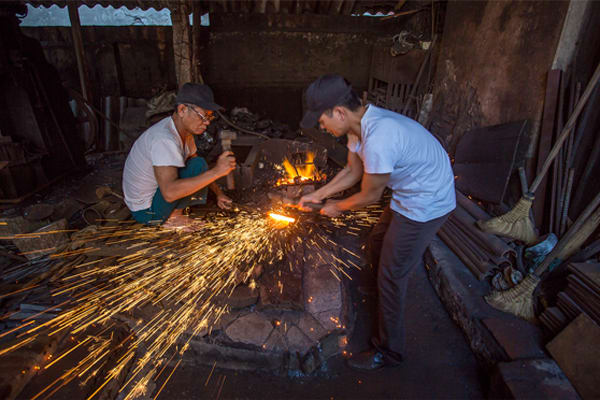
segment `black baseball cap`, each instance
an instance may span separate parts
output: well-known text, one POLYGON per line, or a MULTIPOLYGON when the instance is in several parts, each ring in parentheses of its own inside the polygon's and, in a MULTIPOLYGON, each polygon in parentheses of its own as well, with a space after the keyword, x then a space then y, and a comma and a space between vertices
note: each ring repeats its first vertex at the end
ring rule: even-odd
POLYGON ((175 101, 176 104, 191 104, 196 105, 204 109, 213 111, 223 109, 223 108, 215 103, 213 92, 208 85, 188 82, 183 85, 178 92, 175 101))
POLYGON ((311 128, 315 126, 323 112, 332 108, 339 104, 348 94, 352 92, 352 86, 342 76, 335 74, 327 74, 320 77, 308 86, 306 93, 306 102, 307 110, 299 125, 303 128, 311 128))

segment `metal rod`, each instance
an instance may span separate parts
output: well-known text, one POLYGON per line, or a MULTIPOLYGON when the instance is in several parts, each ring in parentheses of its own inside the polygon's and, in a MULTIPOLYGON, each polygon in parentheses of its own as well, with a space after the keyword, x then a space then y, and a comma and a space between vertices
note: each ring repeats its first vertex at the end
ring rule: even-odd
POLYGON ((600 63, 599 63, 582 96, 574 110, 549 154, 536 178, 531 186, 530 191, 534 194, 547 172, 553 160, 554 160, 563 144, 573 128, 582 110, 600 78, 600 63))
MULTIPOLYGON (((554 201, 555 203, 553 218, 553 224, 549 232, 557 232, 559 227, 560 215, 560 211, 559 204, 561 200, 562 189, 563 161, 564 152, 561 147, 559 156, 555 159, 556 173, 556 186, 553 190, 554 201)), ((567 81, 568 77, 567 74, 563 74, 560 85, 560 92, 558 108, 557 130, 556 133, 557 137, 559 132, 561 132, 564 126, 564 113, 566 90, 567 81)))
POLYGON ((573 207, 577 208, 581 202, 584 191, 583 189, 585 188, 590 177, 593 169, 597 164, 600 154, 600 131, 597 131, 595 141, 580 179, 578 183, 579 190, 576 191, 575 196, 573 202, 573 207))
POLYGON ((574 172, 574 168, 570 168, 568 175, 567 186, 564 197, 563 206, 561 213, 560 230, 560 234, 563 235, 567 228, 566 224, 567 224, 568 211, 569 207, 570 199, 573 183, 574 172))
POLYGON ((572 240, 579 232, 584 225, 600 204, 600 190, 592 201, 588 205, 578 217, 574 223, 560 240, 551 252, 536 269, 534 274, 538 276, 545 271, 548 266, 553 262, 557 255, 563 252, 566 247, 570 244, 572 240))
POLYGON ((522 192, 522 196, 528 193, 528 184, 526 174, 524 167, 518 167, 518 170, 521 187, 522 192))
POLYGON ((594 91, 592 95, 588 105, 584 111, 577 130, 576 129, 575 138, 574 149, 571 160, 571 165, 574 163, 575 157, 583 139, 586 129, 589 124, 590 119, 597 115, 597 104, 600 97, 600 85, 598 85, 594 91))

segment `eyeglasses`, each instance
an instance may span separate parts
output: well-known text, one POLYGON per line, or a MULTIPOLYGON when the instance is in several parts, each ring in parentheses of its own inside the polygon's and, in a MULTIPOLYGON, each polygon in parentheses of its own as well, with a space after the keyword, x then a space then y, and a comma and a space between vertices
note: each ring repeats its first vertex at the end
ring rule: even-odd
POLYGON ((209 122, 215 119, 216 118, 214 114, 213 113, 205 115, 204 115, 196 110, 190 105, 189 104, 185 104, 187 108, 191 110, 197 115, 204 121, 209 122))

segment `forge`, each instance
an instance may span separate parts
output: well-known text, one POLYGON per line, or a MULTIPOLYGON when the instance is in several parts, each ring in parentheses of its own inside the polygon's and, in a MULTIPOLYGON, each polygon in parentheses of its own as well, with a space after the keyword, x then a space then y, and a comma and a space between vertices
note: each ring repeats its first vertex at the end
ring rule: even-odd
POLYGON ((214 325, 192 339, 187 362, 211 365, 216 362, 218 366, 235 369, 260 369, 287 375, 309 374, 320 368, 324 370, 328 357, 344 352, 348 337, 352 332, 354 317, 347 287, 348 268, 360 268, 365 263, 361 256, 361 236, 354 231, 346 231, 346 222, 333 222, 315 212, 305 212, 272 200, 272 193, 286 199, 296 199, 317 189, 325 183, 328 174, 326 149, 317 145, 281 139, 272 139, 253 146, 235 176, 238 199, 243 204, 252 204, 261 210, 280 229, 294 232, 285 236, 278 260, 254 267, 251 274, 241 274, 234 289, 218 296, 215 302, 229 310, 214 325), (274 219, 272 213, 282 216, 279 220, 274 219))

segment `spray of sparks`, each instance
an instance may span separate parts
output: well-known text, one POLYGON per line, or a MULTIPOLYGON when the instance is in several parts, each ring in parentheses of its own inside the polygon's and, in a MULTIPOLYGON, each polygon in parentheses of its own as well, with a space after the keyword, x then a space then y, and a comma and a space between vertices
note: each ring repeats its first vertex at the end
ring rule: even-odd
MULTIPOLYGON (((346 269, 359 267, 357 254, 343 247, 339 253, 347 253, 348 257, 324 259, 320 250, 339 246, 330 238, 334 230, 342 230, 347 234, 356 236, 376 221, 380 208, 374 206, 341 218, 329 219, 327 224, 298 221, 282 229, 260 212, 219 213, 199 219, 195 232, 187 233, 115 221, 109 226, 86 229, 74 234, 69 249, 61 249, 48 257, 72 267, 72 271, 56 282, 58 286, 52 289, 52 296, 66 300, 23 320, 19 326, 0 335, 14 335, 16 339, 0 348, 0 357, 22 348, 43 336, 69 337, 69 346, 45 365, 44 370, 66 357, 75 358, 76 349, 86 348, 85 354, 52 383, 38 393, 33 399, 48 398, 76 378, 88 383, 93 378, 97 384, 87 399, 95 398, 109 383, 116 383, 123 371, 129 371, 126 379, 119 383, 119 392, 125 393, 124 399, 131 399, 146 393, 148 384, 167 375, 156 396, 160 393, 177 367, 192 338, 211 329, 228 309, 219 298, 227 297, 240 282, 248 282, 252 288, 255 269, 269 266, 282 259, 297 246, 307 246, 309 256, 329 264, 334 277, 349 276, 346 269), (125 249, 127 253, 82 263, 86 255, 93 256, 107 246, 125 249), (130 334, 123 338, 113 338, 112 331, 115 321, 129 320, 130 334), (152 310, 144 319, 134 317, 139 310, 152 310), (180 359, 168 375, 166 370, 175 357, 180 359)), ((34 280, 19 292, 39 286, 39 281, 34 280)), ((14 235, 0 239, 15 239, 14 235)))

